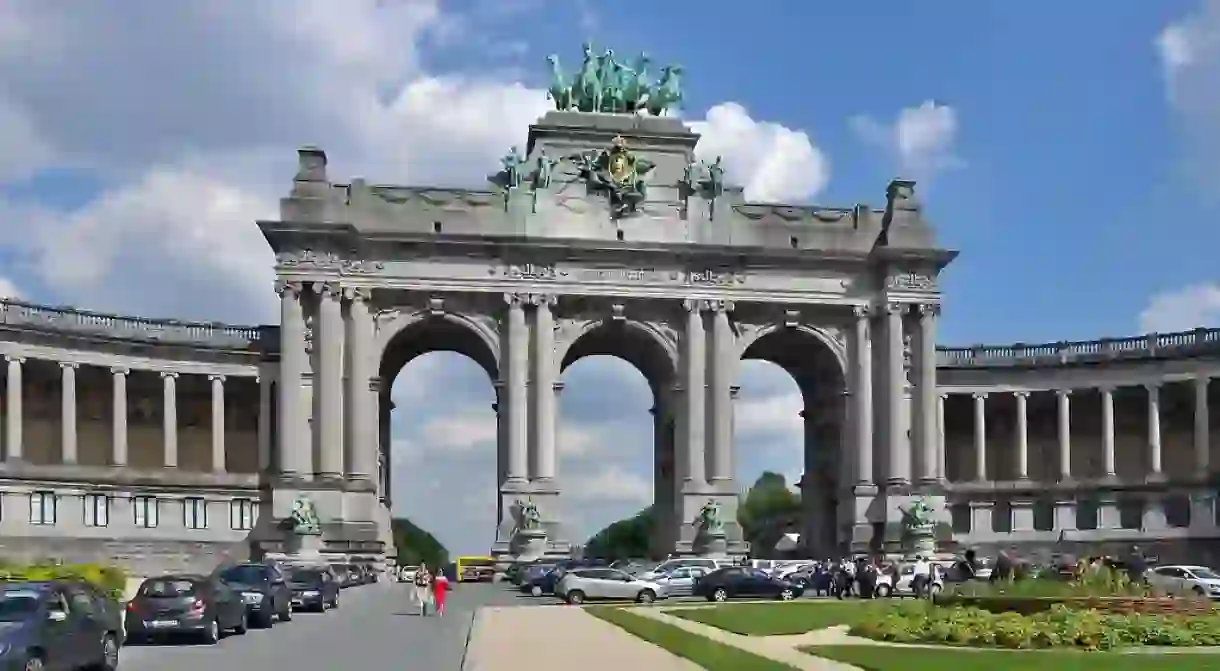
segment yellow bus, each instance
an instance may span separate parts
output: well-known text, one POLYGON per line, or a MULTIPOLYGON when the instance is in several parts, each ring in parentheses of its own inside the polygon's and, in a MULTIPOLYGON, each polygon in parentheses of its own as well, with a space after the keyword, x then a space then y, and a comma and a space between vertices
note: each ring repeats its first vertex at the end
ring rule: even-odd
POLYGON ((496 561, 493 557, 483 556, 463 556, 456 559, 455 566, 458 582, 491 582, 494 578, 496 561))

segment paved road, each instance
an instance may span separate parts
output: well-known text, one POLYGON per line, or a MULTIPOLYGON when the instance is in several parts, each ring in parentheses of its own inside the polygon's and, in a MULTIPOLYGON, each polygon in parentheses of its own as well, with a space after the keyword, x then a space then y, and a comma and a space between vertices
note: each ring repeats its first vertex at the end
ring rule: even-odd
POLYGON ((484 605, 523 605, 548 601, 521 597, 497 585, 461 585, 451 593, 445 617, 420 617, 410 605, 406 585, 383 584, 352 588, 343 592, 340 609, 323 614, 297 613, 292 622, 277 624, 270 630, 253 630, 242 636, 230 636, 213 646, 186 643, 126 647, 121 651, 120 671, 230 671, 266 669, 290 669, 294 671, 331 671, 347 669, 409 671, 455 671, 459 670, 473 611, 484 605))

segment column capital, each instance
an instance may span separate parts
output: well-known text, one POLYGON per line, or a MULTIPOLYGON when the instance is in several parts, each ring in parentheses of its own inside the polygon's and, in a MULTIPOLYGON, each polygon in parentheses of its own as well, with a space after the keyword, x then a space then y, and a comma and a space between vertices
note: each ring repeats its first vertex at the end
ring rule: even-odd
POLYGON ((707 306, 710 311, 719 314, 725 314, 733 312, 735 310, 735 306, 734 302, 725 300, 712 300, 707 302, 707 306))
POLYGON ((866 304, 862 305, 856 305, 852 306, 853 316, 857 319, 868 319, 874 311, 871 305, 866 304))
POLYGON ((304 292, 304 287, 302 283, 298 281, 276 280, 274 287, 275 292, 282 297, 289 296, 293 298, 298 298, 304 292))
POLYGON ((125 376, 130 374, 131 370, 126 367, 112 367, 108 370, 110 370, 111 374, 117 376, 125 376))
POLYGON ((526 295, 526 302, 531 305, 538 307, 551 307, 557 305, 559 299, 557 295, 544 293, 533 293, 526 295))
POLYGON ((1151 395, 1155 395, 1159 394, 1161 385, 1160 381, 1155 383, 1148 383, 1143 385, 1146 391, 1151 395))
POLYGON ((507 292, 503 294, 504 303, 511 308, 521 308, 528 298, 528 294, 512 292, 507 292))
POLYGON ((1098 392, 1104 395, 1112 395, 1116 391, 1117 387, 1114 385, 1102 385, 1097 387, 1098 392))
POLYGON ((948 399, 952 394, 948 392, 939 392, 939 396, 942 401, 948 399))
POLYGON ((563 381, 556 381, 552 383, 552 387, 555 392, 558 393, 563 391, 566 385, 563 381))
POLYGON ((179 373, 175 371, 161 371, 160 376, 164 379, 174 379, 179 377, 179 373))
POLYGON ((1056 395, 1062 398, 1070 397, 1074 390, 1069 388, 1064 389, 1058 389, 1054 390, 1056 395))
POLYGON ((311 286, 313 292, 324 298, 338 299, 342 297, 342 292, 337 282, 314 282, 311 286))
POLYGON ((371 300, 372 294, 371 289, 359 287, 348 287, 343 289, 343 296, 348 300, 355 302, 364 302, 366 303, 371 300))
POLYGON ((695 299, 688 299, 690 298, 682 300, 682 306, 685 311, 689 313, 699 313, 708 309, 707 301, 695 299))
POLYGON ((220 382, 222 383, 226 381, 226 376, 222 374, 209 374, 208 377, 209 381, 216 382, 220 382))
POLYGON ((936 317, 941 314, 941 305, 938 303, 925 303, 923 304, 919 304, 917 308, 919 314, 921 318, 936 317))
POLYGON ((989 395, 987 392, 972 392, 972 396, 976 401, 983 400, 987 399, 989 395))
POLYGON ((1027 390, 1016 391, 1012 392, 1014 397, 1022 399, 1028 399, 1031 394, 1031 392, 1027 390))
POLYGON ((23 364, 26 360, 26 357, 22 356, 14 355, 5 355, 4 359, 6 362, 11 363, 23 364))
POLYGON ((910 305, 905 303, 892 302, 884 303, 883 310, 888 315, 902 315, 910 305))
POLYGON ((75 369, 79 368, 79 363, 75 362, 60 361, 58 364, 61 369, 75 369))
POLYGON ((1193 379, 1194 385, 1205 388, 1209 385, 1211 378, 1207 373, 1199 372, 1193 379))

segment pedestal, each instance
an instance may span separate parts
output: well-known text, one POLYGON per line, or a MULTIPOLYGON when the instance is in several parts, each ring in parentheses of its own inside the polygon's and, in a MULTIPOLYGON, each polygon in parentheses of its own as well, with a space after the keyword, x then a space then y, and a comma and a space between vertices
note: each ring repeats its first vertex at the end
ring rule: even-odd
POLYGON ((512 540, 510 548, 514 561, 521 562, 533 561, 542 557, 547 554, 547 534, 545 529, 528 529, 517 531, 512 540))
POLYGON ((702 557, 723 557, 729 554, 729 546, 726 533, 723 529, 715 532, 701 532, 697 534, 692 545, 692 550, 695 555, 702 557))
POLYGON ((929 557, 936 553, 936 540, 934 527, 923 529, 910 529, 903 538, 904 552, 908 559, 913 559, 917 556, 929 557))
POLYGON ((284 552, 270 553, 266 556, 270 559, 296 564, 328 565, 328 561, 323 553, 324 543, 321 535, 307 534, 294 534, 289 531, 284 540, 284 552))

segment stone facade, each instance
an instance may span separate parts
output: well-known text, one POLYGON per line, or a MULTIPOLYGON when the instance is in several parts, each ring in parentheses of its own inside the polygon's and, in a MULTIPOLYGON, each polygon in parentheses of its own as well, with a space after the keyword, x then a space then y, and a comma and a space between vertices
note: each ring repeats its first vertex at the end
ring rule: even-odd
POLYGON ((704 547, 695 519, 709 499, 721 507, 728 552, 747 551, 735 519, 739 486, 734 480, 733 408, 741 359, 770 360, 791 373, 805 400, 804 536, 810 553, 829 554, 891 543, 902 506, 924 496, 964 544, 1039 546, 1141 539, 1173 551, 1207 547, 1216 530, 1209 475, 1214 460, 1207 380, 1220 370, 1217 331, 1039 346, 936 349, 940 272, 957 254, 938 248, 909 181, 891 182, 884 207, 827 208, 747 203, 738 188, 702 197, 681 186, 698 137, 676 119, 555 112, 531 126, 527 161, 599 150, 621 136, 631 151, 653 163, 646 198, 632 215, 618 219, 568 162, 560 163, 551 182, 496 192, 333 183, 322 150, 306 147, 279 220, 257 222, 276 255, 280 326, 240 327, 127 318, 10 302, 0 304, 0 354, 7 358, 3 412, 1 553, 74 557, 119 556, 139 571, 210 563, 218 555, 283 549, 283 522, 298 496, 313 498, 321 518, 325 550, 335 556, 376 556, 390 551, 390 385, 403 365, 437 349, 462 353, 482 366, 497 391, 499 501, 494 554, 522 555, 518 502, 533 501, 542 517, 531 552, 566 554, 575 540, 563 520, 563 474, 556 469, 556 407, 564 369, 586 355, 618 355, 646 375, 654 397, 656 551, 697 554, 704 547))

